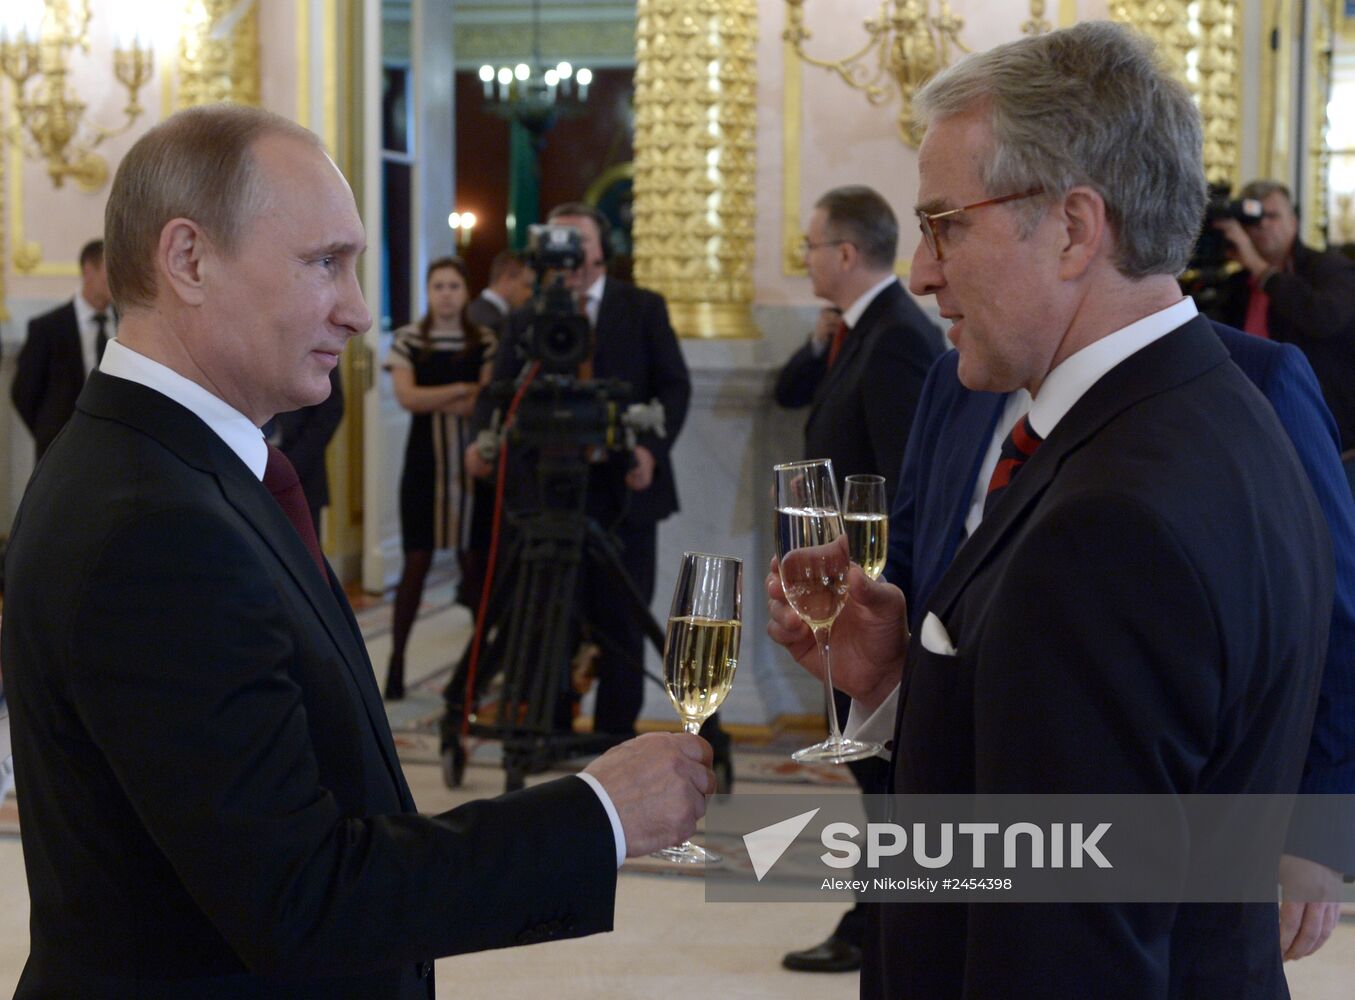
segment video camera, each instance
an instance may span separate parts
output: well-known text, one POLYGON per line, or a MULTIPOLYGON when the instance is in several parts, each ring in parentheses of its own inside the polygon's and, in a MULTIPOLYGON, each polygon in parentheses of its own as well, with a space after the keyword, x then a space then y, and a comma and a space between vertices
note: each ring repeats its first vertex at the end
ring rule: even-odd
POLYGON ((549 374, 572 374, 593 352, 593 337, 586 317, 578 313, 572 293, 565 285, 565 273, 576 269, 584 262, 581 233, 574 227, 548 224, 530 226, 528 232, 527 262, 537 275, 537 287, 532 301, 533 319, 522 342, 523 350, 529 361, 539 361, 543 372, 549 374))
MULTIPOLYGON (((596 460, 606 452, 629 451, 635 447, 637 432, 652 432, 664 436, 664 410, 659 402, 631 403, 630 385, 616 380, 580 380, 576 377, 580 364, 592 356, 595 342, 586 316, 579 314, 571 291, 565 286, 565 275, 581 266, 584 256, 580 231, 572 226, 548 224, 528 227, 527 263, 537 273, 537 289, 532 302, 533 317, 519 344, 527 360, 541 363, 540 373, 526 392, 512 427, 482 431, 477 441, 478 451, 491 462, 505 433, 512 444, 537 452, 589 454, 596 460)), ((496 383, 489 388, 500 409, 516 393, 516 383, 496 383)))
POLYGON ((1228 255, 1228 240, 1214 224, 1225 219, 1232 219, 1244 225, 1259 223, 1263 216, 1263 207, 1258 199, 1233 199, 1228 184, 1210 184, 1202 229, 1186 269, 1179 278, 1183 291, 1192 296, 1201 310, 1207 312, 1218 304, 1223 287, 1238 266, 1228 255))

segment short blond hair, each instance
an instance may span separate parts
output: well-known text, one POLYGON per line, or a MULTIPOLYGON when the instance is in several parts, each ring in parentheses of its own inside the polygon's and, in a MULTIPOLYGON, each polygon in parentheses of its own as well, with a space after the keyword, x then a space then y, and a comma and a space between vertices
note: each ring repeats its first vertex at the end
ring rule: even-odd
POLYGON ((218 104, 182 110, 152 128, 136 142, 117 168, 105 213, 107 276, 113 300, 120 310, 153 304, 156 294, 155 259, 163 227, 174 218, 187 218, 197 223, 226 254, 234 253, 244 228, 259 207, 260 193, 252 144, 270 133, 288 136, 324 148, 314 133, 272 112, 238 105, 218 104))

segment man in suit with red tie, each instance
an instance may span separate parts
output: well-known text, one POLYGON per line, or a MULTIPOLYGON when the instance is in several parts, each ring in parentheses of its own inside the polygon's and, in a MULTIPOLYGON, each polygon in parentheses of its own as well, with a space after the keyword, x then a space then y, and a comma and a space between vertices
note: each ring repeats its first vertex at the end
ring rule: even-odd
MULTIPOLYGON (((941 335, 894 276, 899 231, 896 215, 882 196, 864 185, 830 189, 814 204, 801 250, 815 295, 833 304, 821 312, 812 337, 785 363, 774 388, 777 403, 788 408, 810 407, 804 431, 806 458, 831 458, 839 482, 852 473, 885 476, 887 497, 891 500, 920 392, 929 368, 942 349, 941 335)), ((866 913, 859 903, 845 914, 829 937, 815 946, 785 954, 782 965, 795 971, 846 972, 859 969, 866 913)), ((851 764, 852 772, 866 794, 884 792, 884 762, 872 759, 851 764)), ((844 719, 851 700, 839 690, 835 695, 839 716, 844 719)))
POLYGON ((830 190, 818 200, 809 220, 801 250, 815 295, 830 302, 834 310, 824 310, 810 340, 790 358, 778 376, 774 395, 782 407, 810 407, 804 433, 806 457, 831 458, 839 480, 854 473, 885 476, 887 494, 891 497, 917 400, 929 367, 942 350, 941 336, 893 275, 899 234, 896 216, 884 198, 866 186, 850 186, 830 190))
POLYGON ((16 996, 430 998, 433 957, 609 930, 620 860, 676 841, 692 831, 714 784, 708 745, 686 734, 653 734, 614 748, 582 773, 432 817, 417 814, 394 749, 370 663, 343 591, 320 552, 295 470, 258 430, 273 414, 320 402, 344 345, 371 324, 357 276, 366 236, 348 185, 313 133, 259 109, 221 105, 181 111, 142 136, 117 169, 107 208, 110 281, 123 326, 27 490, 8 544, 3 650, 31 905, 31 951, 16 996))
MULTIPOLYGON (((1205 198, 1201 122, 1188 92, 1159 66, 1148 43, 1120 25, 1089 23, 989 49, 938 75, 916 98, 927 127, 919 155, 918 216, 923 235, 909 276, 915 292, 936 295, 958 353, 957 378, 970 391, 1030 394, 1031 408, 998 456, 976 527, 927 597, 911 637, 902 592, 852 570, 850 599, 834 630, 833 679, 855 698, 848 732, 891 736, 894 793, 1270 794, 1296 791, 1307 751, 1333 606, 1332 550, 1321 508, 1279 419, 1175 281, 1196 240, 1205 198)), ((867 998, 1284 996, 1276 904, 1184 901, 1177 903, 886 903, 867 939, 861 994, 867 998)), ((770 633, 813 671, 818 657, 772 575, 770 633)), ((1186 872, 1200 846, 1178 839, 1163 850, 1173 872, 1186 872)))
POLYGON ((30 320, 26 339, 19 355, 10 394, 17 411, 33 436, 38 461, 74 411, 75 402, 89 374, 97 367, 108 341, 116 335, 116 324, 106 272, 103 240, 88 242, 80 252, 81 287, 72 301, 30 320))

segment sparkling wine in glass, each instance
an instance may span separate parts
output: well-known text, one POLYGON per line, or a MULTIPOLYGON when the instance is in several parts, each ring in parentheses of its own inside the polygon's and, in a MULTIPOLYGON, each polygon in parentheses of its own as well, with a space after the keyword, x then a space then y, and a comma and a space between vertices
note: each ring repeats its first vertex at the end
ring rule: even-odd
POLYGON ((852 561, 858 564, 870 579, 877 580, 885 567, 888 551, 888 514, 886 509, 885 480, 882 476, 858 474, 846 476, 843 503, 843 517, 852 561))
MULTIPOLYGON (((741 632, 742 561, 737 558, 699 553, 684 553, 673 597, 664 649, 664 677, 666 689, 686 732, 696 734, 704 721, 719 708, 731 687, 737 666, 741 632)), ((678 863, 721 862, 721 855, 688 842, 653 853, 655 857, 678 863)))
POLYGON ((828 739, 791 754, 796 761, 843 763, 871 756, 882 750, 881 744, 843 738, 835 711, 831 673, 830 641, 832 625, 847 601, 847 575, 851 560, 831 464, 826 458, 776 465, 776 545, 781 581, 788 603, 813 632, 822 663, 826 713, 829 727, 828 739))

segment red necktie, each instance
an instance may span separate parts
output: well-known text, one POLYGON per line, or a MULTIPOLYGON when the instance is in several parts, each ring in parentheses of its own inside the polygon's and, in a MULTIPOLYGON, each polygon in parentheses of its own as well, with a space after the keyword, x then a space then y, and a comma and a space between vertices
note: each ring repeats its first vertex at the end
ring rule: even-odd
POLYGON ((844 320, 840 320, 832 338, 828 354, 827 365, 830 369, 840 354, 846 338, 849 332, 849 328, 844 320))
POLYGON ((1007 487, 1020 469, 1035 452, 1044 439, 1034 431, 1027 413, 1014 427, 1002 444, 998 462, 990 479, 984 505, 985 517, 995 501, 1007 487))
POLYGON ((294 467, 282 451, 270 444, 268 448, 268 458, 263 480, 263 484, 273 497, 302 540, 324 579, 328 579, 323 555, 314 530, 307 500, 294 467))

